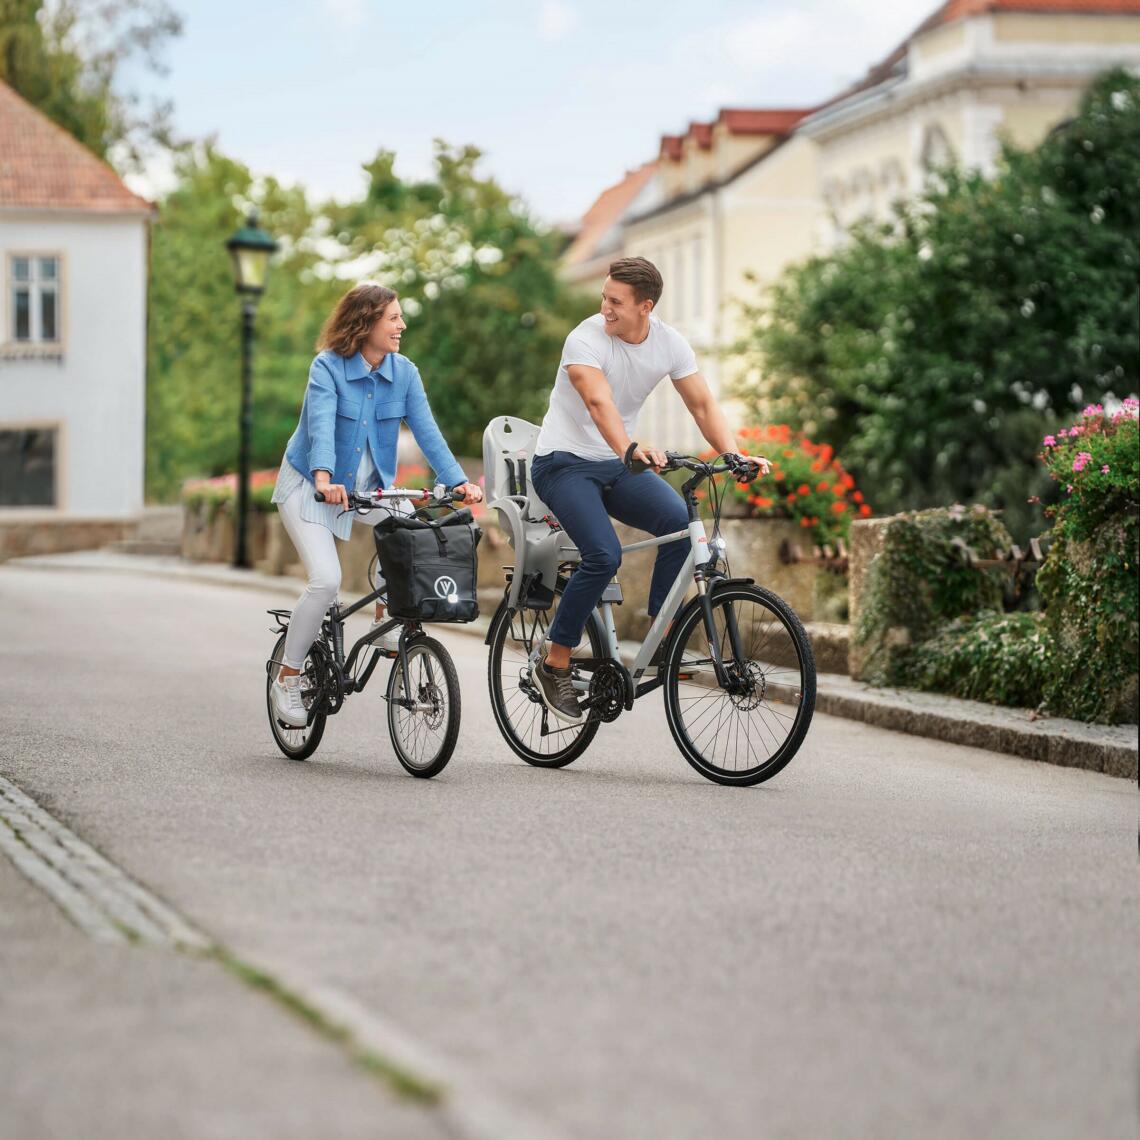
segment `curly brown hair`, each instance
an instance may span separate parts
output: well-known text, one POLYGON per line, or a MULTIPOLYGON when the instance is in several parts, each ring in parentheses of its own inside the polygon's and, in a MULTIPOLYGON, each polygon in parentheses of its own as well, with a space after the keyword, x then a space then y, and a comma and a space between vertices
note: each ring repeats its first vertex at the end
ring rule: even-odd
POLYGON ((363 283, 354 287, 343 296, 323 325, 314 347, 318 352, 329 349, 343 356, 354 356, 361 348, 374 324, 398 295, 394 290, 374 283, 363 283))

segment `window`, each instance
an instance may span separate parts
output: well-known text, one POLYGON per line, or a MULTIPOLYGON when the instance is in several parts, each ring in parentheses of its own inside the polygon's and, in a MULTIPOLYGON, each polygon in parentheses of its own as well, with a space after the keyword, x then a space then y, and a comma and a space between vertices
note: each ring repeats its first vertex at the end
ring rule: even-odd
POLYGON ((56 428, 22 428, 18 429, 0 429, 0 507, 17 506, 56 506, 55 488, 56 428))
POLYGON ((19 345, 55 345, 60 343, 60 261, 57 255, 13 254, 8 257, 8 289, 9 305, 8 340, 19 345))
POLYGON ((925 172, 935 172, 940 169, 954 164, 956 159, 953 149, 945 132, 939 124, 927 126, 923 139, 921 155, 921 165, 925 172))
POLYGON ((692 316, 694 320, 701 320, 704 315, 704 276, 703 253, 703 239, 700 235, 693 239, 692 250, 692 316))

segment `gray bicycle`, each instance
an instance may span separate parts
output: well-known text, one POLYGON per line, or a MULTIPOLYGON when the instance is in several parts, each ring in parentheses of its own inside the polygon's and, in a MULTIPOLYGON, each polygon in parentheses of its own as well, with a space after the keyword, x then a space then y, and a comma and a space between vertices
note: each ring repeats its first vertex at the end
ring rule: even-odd
MULTIPOLYGON (((729 455, 710 460, 667 452, 667 470, 687 469, 691 474, 682 489, 689 513, 688 529, 623 546, 623 554, 687 538, 691 550, 662 608, 628 667, 623 661, 611 607, 623 600, 619 582, 610 583, 571 656, 572 684, 581 695, 582 723, 567 726, 551 720, 532 677, 562 594, 580 559, 576 549, 525 481, 525 467, 537 428, 504 416, 490 425, 484 440, 484 465, 502 493, 487 499, 499 512, 516 553, 504 597, 488 629, 488 680, 494 717, 506 742, 525 762, 542 767, 563 767, 582 755, 600 729, 654 690, 663 689, 667 723, 680 752, 704 778, 726 785, 754 785, 775 776, 793 758, 808 732, 816 700, 816 673, 810 642, 800 620, 787 603, 749 578, 729 577, 725 542, 719 531, 721 499, 715 478, 726 473, 743 481, 756 477, 753 466, 729 455), (712 536, 705 531, 696 490, 707 481, 713 512, 712 536), (695 586, 695 596, 685 603, 685 594, 695 586)), ((631 471, 646 469, 634 461, 631 471)))

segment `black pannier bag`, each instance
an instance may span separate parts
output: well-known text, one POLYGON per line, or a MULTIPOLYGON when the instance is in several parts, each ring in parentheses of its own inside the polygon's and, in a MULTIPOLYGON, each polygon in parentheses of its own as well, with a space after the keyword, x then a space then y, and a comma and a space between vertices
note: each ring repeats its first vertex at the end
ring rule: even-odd
POLYGON ((461 509, 432 521, 393 514, 373 528, 380 569, 386 581, 388 612, 392 617, 426 622, 470 622, 478 616, 476 548, 482 533, 468 509, 461 509))

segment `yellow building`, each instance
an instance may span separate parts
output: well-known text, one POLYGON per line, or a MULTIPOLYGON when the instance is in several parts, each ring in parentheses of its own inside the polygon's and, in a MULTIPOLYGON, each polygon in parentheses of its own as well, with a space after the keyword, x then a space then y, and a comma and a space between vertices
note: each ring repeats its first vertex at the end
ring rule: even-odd
MULTIPOLYGON (((711 124, 692 123, 686 133, 662 138, 652 186, 657 204, 628 203, 620 223, 608 229, 605 254, 589 266, 594 274, 616 256, 645 255, 661 269, 666 285, 658 313, 688 336, 714 389, 723 393, 735 376, 725 350, 742 332, 739 301, 752 300, 791 263, 841 243, 848 228, 861 218, 887 216, 892 201, 919 191, 930 171, 949 162, 991 171, 1004 137, 1023 147, 1038 143, 1049 129, 1073 115, 1085 87, 1096 74, 1118 63, 1140 70, 1140 0, 947 0, 860 82, 812 111, 726 110, 711 124)), ((668 447, 695 447, 701 442, 680 401, 666 384, 647 403, 640 426, 645 440, 668 447)))
POLYGON ((941 6, 859 84, 830 101, 801 123, 797 132, 819 144, 820 191, 828 220, 821 238, 826 245, 841 242, 845 231, 859 218, 885 217, 894 199, 918 192, 930 171, 945 163, 992 171, 1003 138, 1025 147, 1038 143, 1051 127, 1073 116, 1085 87, 1094 75, 1117 63, 1140 69, 1140 0, 951 0, 941 6))

